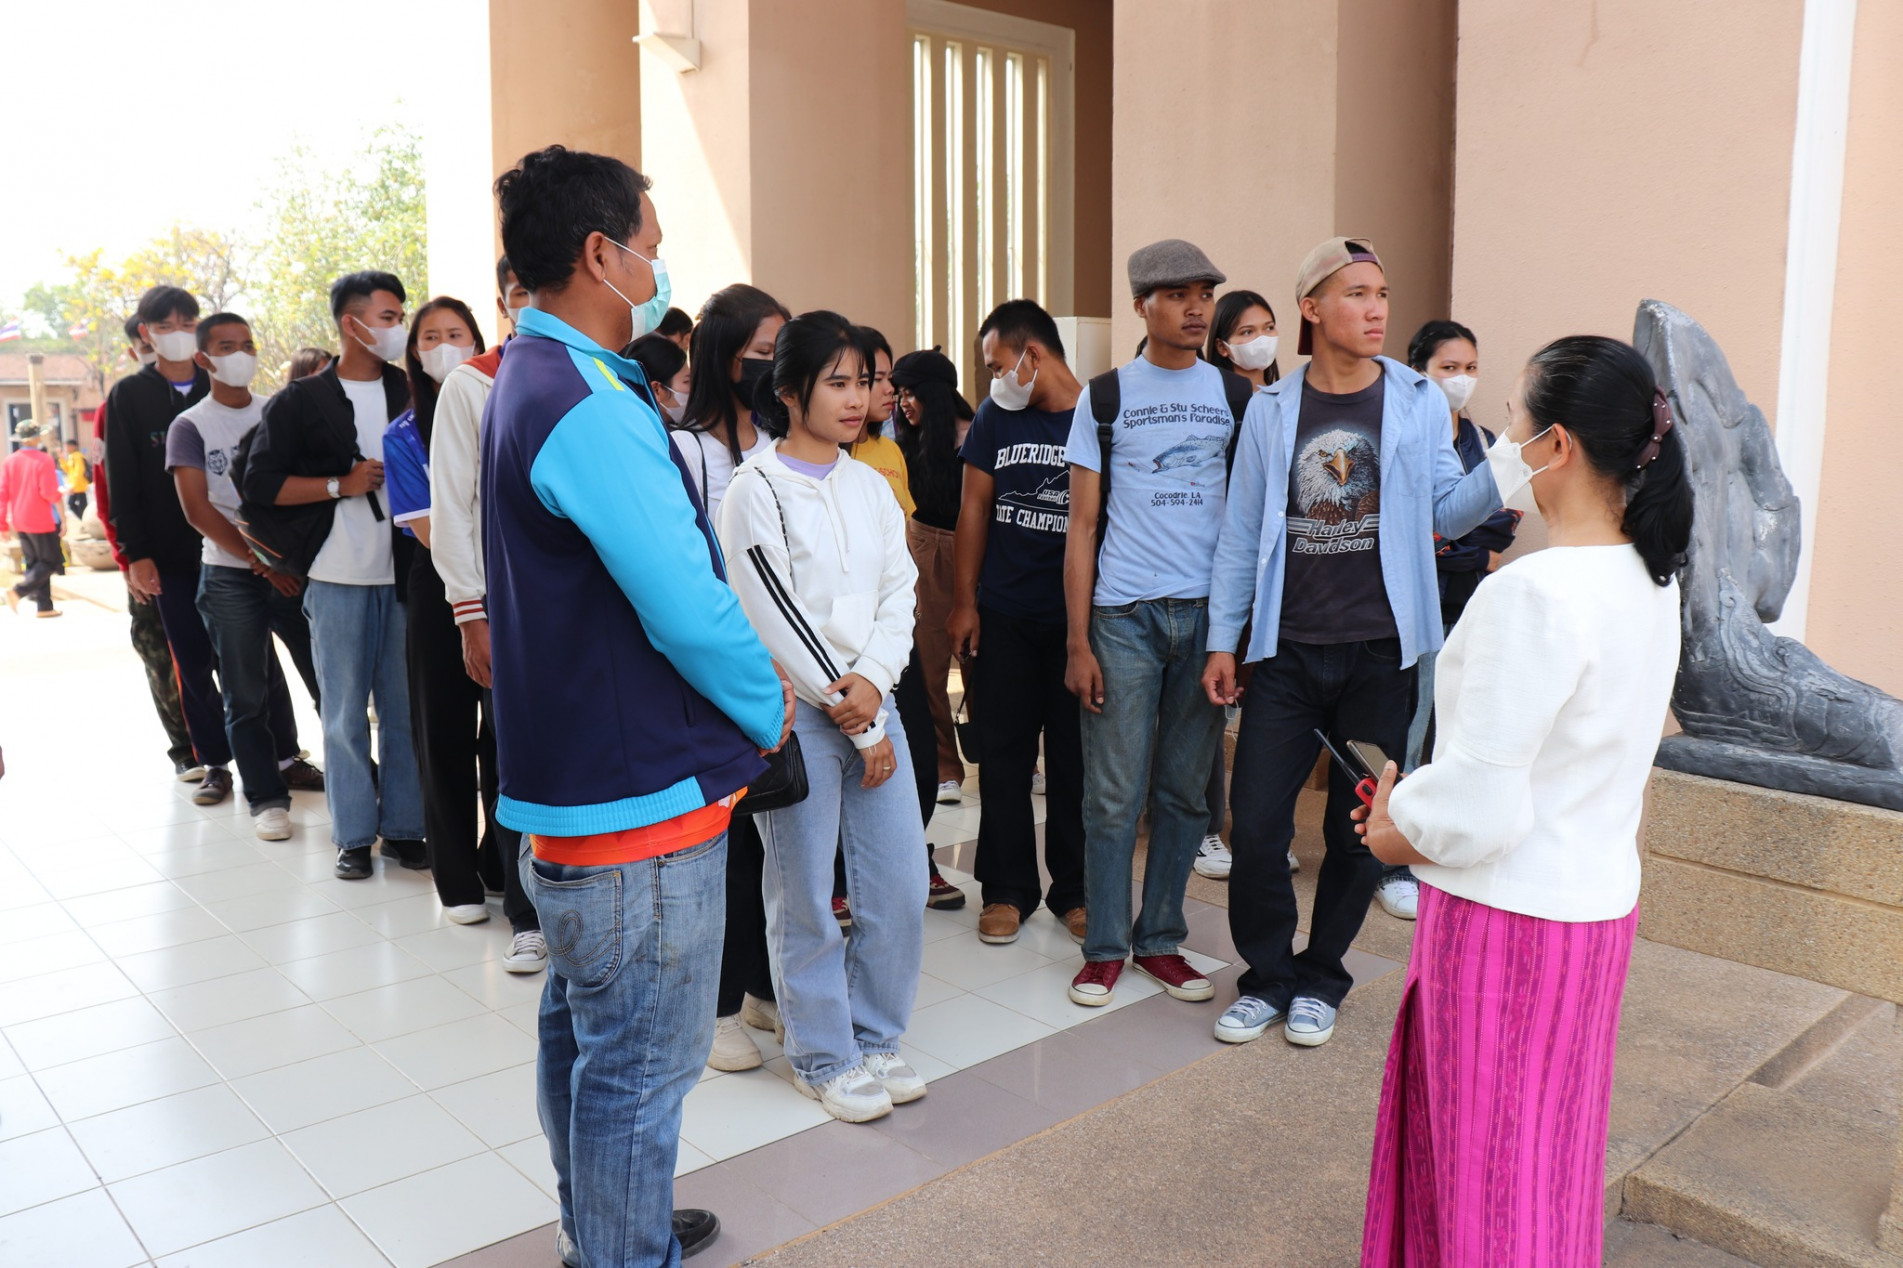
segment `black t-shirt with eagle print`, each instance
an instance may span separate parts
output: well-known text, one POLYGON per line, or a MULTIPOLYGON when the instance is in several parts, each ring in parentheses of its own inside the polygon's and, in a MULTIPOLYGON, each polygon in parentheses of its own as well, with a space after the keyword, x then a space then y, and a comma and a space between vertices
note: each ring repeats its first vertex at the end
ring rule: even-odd
POLYGON ((1379 376, 1370 387, 1348 395, 1321 392, 1304 382, 1290 474, 1287 531, 1287 559, 1280 630, 1281 639, 1323 645, 1398 637, 1381 570, 1379 551, 1380 467, 1379 461, 1385 380, 1379 376))

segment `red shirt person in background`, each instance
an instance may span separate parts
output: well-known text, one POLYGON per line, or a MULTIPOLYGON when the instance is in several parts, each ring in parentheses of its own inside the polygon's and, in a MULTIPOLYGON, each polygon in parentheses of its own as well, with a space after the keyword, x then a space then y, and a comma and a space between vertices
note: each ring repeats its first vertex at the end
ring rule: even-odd
POLYGON ((24 574, 22 581, 3 593, 9 607, 17 611, 22 598, 34 599, 39 618, 56 617, 62 614, 53 605, 49 577, 64 571, 60 534, 60 496, 56 464, 40 447, 41 425, 30 419, 17 424, 13 434, 20 447, 0 465, 0 534, 12 530, 20 544, 24 574))

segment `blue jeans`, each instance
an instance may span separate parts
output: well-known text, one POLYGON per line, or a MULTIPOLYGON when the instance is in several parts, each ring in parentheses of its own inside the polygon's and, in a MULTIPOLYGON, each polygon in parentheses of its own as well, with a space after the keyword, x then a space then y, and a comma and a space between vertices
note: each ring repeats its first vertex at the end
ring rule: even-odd
POLYGON ((309 655, 310 633, 298 597, 281 595, 268 581, 246 569, 207 565, 200 570, 196 606, 216 654, 225 718, 225 729, 250 811, 255 815, 266 808, 288 808, 292 802, 279 763, 299 751, 287 685, 271 640, 276 632, 296 658, 309 655))
POLYGON ((394 585, 346 585, 309 580, 302 605, 310 627, 325 742, 327 803, 332 821, 332 840, 341 848, 369 847, 378 840, 422 840, 425 833, 419 775, 413 747, 405 648, 406 615, 394 585), (373 699, 378 713, 377 775, 373 781, 367 709, 373 699))
POLYGON ((768 943, 789 1061, 803 1082, 819 1084, 859 1065, 868 1054, 895 1053, 909 1022, 920 973, 928 870, 908 747, 891 696, 883 702, 896 765, 894 773, 875 789, 860 787, 865 765, 859 751, 817 707, 798 701, 794 723, 806 768, 810 795, 796 805, 756 816, 765 852, 764 882, 768 943), (846 939, 831 910, 835 849, 842 850, 853 919, 852 938, 846 939))
POLYGON ((571 866, 535 859, 525 841, 519 863, 522 880, 547 937, 549 965, 539 1018, 538 1111, 557 1176, 561 1226, 580 1249, 588 1268, 679 1268, 681 1249, 672 1232, 673 1181, 683 1100, 700 1076, 712 1044, 725 908, 726 831, 704 842, 657 858, 606 866, 571 866))
POLYGON ((1182 901, 1194 857, 1209 824, 1206 789, 1220 741, 1224 710, 1210 703, 1200 684, 1207 633, 1207 600, 1166 599, 1093 609, 1089 637, 1105 681, 1102 713, 1082 712, 1088 935, 1083 954, 1088 961, 1120 960, 1132 951, 1142 956, 1174 954, 1187 933, 1182 901), (1131 890, 1137 823, 1147 788, 1154 798, 1141 910, 1132 927, 1131 890))

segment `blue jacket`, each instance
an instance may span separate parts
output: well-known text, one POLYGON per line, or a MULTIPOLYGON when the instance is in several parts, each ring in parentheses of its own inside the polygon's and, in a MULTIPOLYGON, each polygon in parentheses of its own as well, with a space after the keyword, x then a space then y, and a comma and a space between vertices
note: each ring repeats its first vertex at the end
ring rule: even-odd
POLYGON ((524 832, 565 836, 612 832, 661 822, 718 801, 757 778, 766 767, 757 750, 778 743, 784 713, 780 681, 725 579, 724 562, 695 488, 646 397, 643 371, 552 316, 525 308, 484 410, 481 475, 502 823, 524 832))
MULTIPOLYGON (((1490 471, 1484 464, 1468 474, 1451 441, 1446 397, 1435 384, 1397 361, 1380 357, 1385 389, 1381 438, 1379 553, 1382 574, 1401 642, 1403 668, 1443 644, 1434 537, 1463 537, 1503 503, 1490 471)), ((1209 609, 1208 651, 1236 652, 1246 622, 1253 622, 1244 662, 1276 655, 1287 555, 1285 536, 1291 462, 1306 365, 1254 395, 1245 413, 1230 483, 1225 521, 1216 552, 1209 609)))

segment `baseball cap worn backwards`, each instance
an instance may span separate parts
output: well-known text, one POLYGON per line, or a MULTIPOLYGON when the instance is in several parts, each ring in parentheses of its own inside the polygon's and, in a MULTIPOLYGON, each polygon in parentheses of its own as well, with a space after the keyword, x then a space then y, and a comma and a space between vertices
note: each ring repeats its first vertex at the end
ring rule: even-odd
MULTIPOLYGON (((1329 276, 1353 263, 1370 262, 1385 270, 1370 241, 1364 238, 1335 237, 1320 243, 1308 253, 1299 270, 1296 288, 1296 310, 1299 316, 1301 301, 1312 293, 1329 276)), ((1298 354, 1310 354, 1312 350, 1311 325, 1306 319, 1301 319, 1298 347, 1298 354)))
POLYGON ((1131 254, 1128 261, 1128 275, 1133 297, 1141 297, 1158 288, 1202 281, 1220 284, 1227 282, 1226 275, 1216 268, 1201 249, 1183 239, 1167 239, 1140 248, 1131 254))

